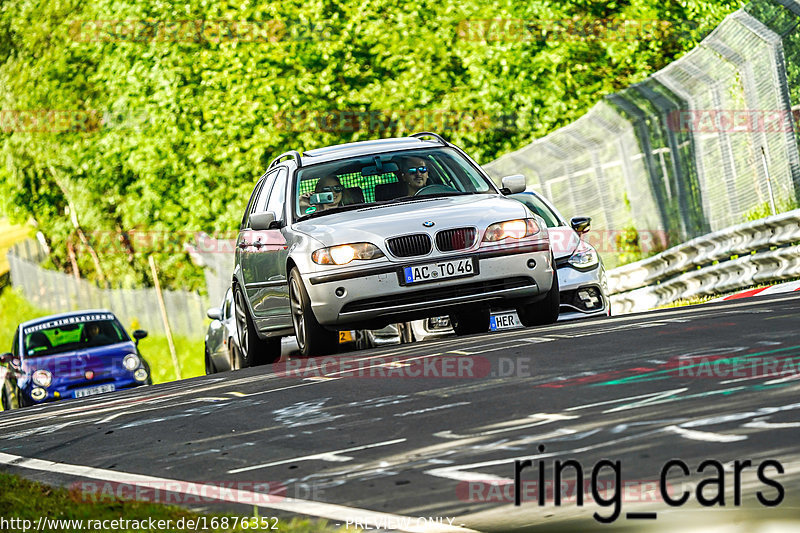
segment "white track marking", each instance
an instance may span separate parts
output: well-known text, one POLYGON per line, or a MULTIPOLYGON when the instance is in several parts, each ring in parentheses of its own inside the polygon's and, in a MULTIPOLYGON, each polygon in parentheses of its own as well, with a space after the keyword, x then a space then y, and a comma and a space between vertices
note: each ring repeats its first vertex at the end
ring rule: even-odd
MULTIPOLYGON (((263 501, 265 495, 249 491, 232 489, 228 491, 219 491, 214 487, 196 483, 109 470, 71 464, 48 461, 2 453, 0 453, 0 464, 46 472, 61 474, 148 488, 156 484, 170 487, 170 492, 190 495, 219 493, 218 500, 234 503, 263 501)), ((351 522, 358 521, 363 524, 391 523, 396 530, 412 533, 478 533, 473 530, 458 526, 434 523, 419 524, 413 517, 398 515, 339 505, 292 498, 280 499, 276 498, 275 502, 258 503, 259 507, 279 510, 341 522, 351 522)))
POLYGON ((365 445, 350 448, 320 453, 262 464, 230 470, 226 473, 233 474, 266 468, 278 465, 301 461, 314 460, 319 460, 337 462, 344 462, 352 460, 352 457, 340 456, 339 454, 395 444, 404 442, 408 439, 403 438, 365 445))
POLYGON ((800 428, 800 422, 778 423, 772 423, 761 420, 756 420, 745 424, 741 427, 761 429, 779 429, 800 428))
POLYGON ((663 430, 672 432, 691 440, 694 440, 710 442, 735 442, 747 439, 747 436, 739 435, 730 435, 708 432, 693 430, 688 429, 673 425, 665 428, 663 430))
POLYGON ((560 421, 571 420, 581 418, 576 415, 567 415, 544 413, 537 413, 522 419, 513 420, 485 427, 485 430, 469 434, 455 434, 449 430, 434 433, 435 437, 450 439, 465 439, 485 436, 539 426, 553 422, 560 421), (498 429, 487 429, 494 427, 498 429), (530 421, 533 418, 534 422, 530 421))
POLYGON ((648 398, 655 399, 680 393, 689 389, 684 387, 682 388, 639 395, 615 399, 583 405, 575 406, 565 409, 565 411, 573 411, 617 403, 628 402, 632 400, 637 400, 643 398, 648 398))
POLYGON ((455 403, 441 405, 433 407, 414 410, 408 411, 403 413, 399 413, 392 415, 395 417, 399 417, 412 416, 426 413, 465 405, 469 405, 471 402, 457 402, 455 403))

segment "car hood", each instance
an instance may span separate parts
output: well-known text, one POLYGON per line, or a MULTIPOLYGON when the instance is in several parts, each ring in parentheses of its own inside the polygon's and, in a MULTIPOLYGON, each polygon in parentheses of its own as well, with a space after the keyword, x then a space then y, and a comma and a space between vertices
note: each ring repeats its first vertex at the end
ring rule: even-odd
POLYGON ((394 236, 413 233, 428 233, 432 235, 443 229, 472 226, 478 227, 479 234, 493 223, 530 216, 530 211, 517 201, 498 195, 477 194, 473 195, 434 198, 424 197, 417 200, 394 204, 387 204, 327 215, 298 223, 295 228, 328 246, 352 242, 370 242, 382 246, 384 239, 394 236), (433 222, 430 228, 423 226, 423 222, 433 222))
POLYGON ((23 372, 28 373, 41 369, 50 371, 55 378, 79 377, 82 379, 85 372, 90 369, 96 374, 114 372, 123 370, 122 361, 126 355, 132 353, 136 354, 136 349, 133 342, 124 342, 111 345, 83 349, 33 358, 25 358, 22 365, 23 372))
POLYGON ((580 242, 579 236, 572 228, 565 226, 548 228, 551 246, 555 258, 559 259, 572 256, 580 242))

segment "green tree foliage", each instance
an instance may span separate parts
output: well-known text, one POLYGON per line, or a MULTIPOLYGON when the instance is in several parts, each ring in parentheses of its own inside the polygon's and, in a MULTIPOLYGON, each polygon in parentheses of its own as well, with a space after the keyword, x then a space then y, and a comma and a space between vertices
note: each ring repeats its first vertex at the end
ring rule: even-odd
MULTIPOLYGON (((118 236, 131 231, 186 232, 235 230, 255 180, 274 156, 290 148, 308 149, 336 143, 407 134, 415 127, 402 118, 417 110, 464 112, 491 118, 478 127, 455 123, 439 131, 485 163, 581 116, 601 97, 644 79, 690 48, 741 3, 734 0, 632 0, 498 1, 491 3, 449 0, 298 0, 230 3, 222 0, 193 0, 175 5, 114 0, 77 1, 5 0, 0 5, 0 129, 0 193, 6 210, 16 221, 32 218, 52 243, 54 266, 69 269, 68 239, 74 242, 81 274, 97 278, 95 263, 79 245, 70 212, 96 246, 107 277, 130 285, 151 282, 145 254, 153 247, 134 239, 129 246, 118 236), (320 127, 312 117, 328 111, 394 112, 401 119, 370 128, 320 127), (30 111, 57 110, 37 121, 30 111)), ((157 256, 168 286, 198 288, 203 279, 179 249, 157 256)))

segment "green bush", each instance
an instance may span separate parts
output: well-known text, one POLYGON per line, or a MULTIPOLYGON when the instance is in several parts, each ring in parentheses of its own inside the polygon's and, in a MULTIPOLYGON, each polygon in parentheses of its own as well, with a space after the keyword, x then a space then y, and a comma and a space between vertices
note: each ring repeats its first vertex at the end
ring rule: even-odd
POLYGON ((485 163, 577 119, 602 97, 646 78, 688 50, 742 2, 735 0, 588 2, 582 0, 484 3, 476 0, 349 1, 313 0, 245 4, 200 0, 171 4, 111 0, 47 2, 35 0, 6 0, 0 4, 0 111, 0 121, 0 205, 18 222, 32 217, 53 247, 52 267, 69 270, 68 242, 78 248, 77 264, 84 278, 102 279, 73 225, 72 215, 97 249, 105 278, 127 286, 151 284, 146 255, 157 252, 165 288, 199 289, 204 285, 201 271, 190 262, 181 245, 195 231, 229 231, 235 229, 254 182, 272 158, 289 148, 308 149, 337 143, 401 135, 417 129, 437 130, 485 163), (356 111, 389 117, 372 125, 342 127, 321 118, 356 111), (162 232, 167 244, 124 238, 132 231, 162 232), (225 25, 218 21, 248 21, 250 28, 225 25), (127 21, 116 26, 94 21, 127 21))

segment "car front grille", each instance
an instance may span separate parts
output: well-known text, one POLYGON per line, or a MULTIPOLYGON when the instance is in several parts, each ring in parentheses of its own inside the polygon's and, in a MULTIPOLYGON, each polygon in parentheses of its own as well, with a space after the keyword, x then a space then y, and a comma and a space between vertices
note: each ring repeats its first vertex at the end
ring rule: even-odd
POLYGON ((423 233, 397 237, 388 239, 387 242, 390 252, 397 257, 410 257, 426 255, 432 250, 432 244, 430 236, 423 233))
POLYGON ((467 249, 473 246, 475 240, 476 234, 475 228, 458 228, 454 229, 449 229, 438 232, 436 236, 436 246, 440 251, 445 252, 467 249))

